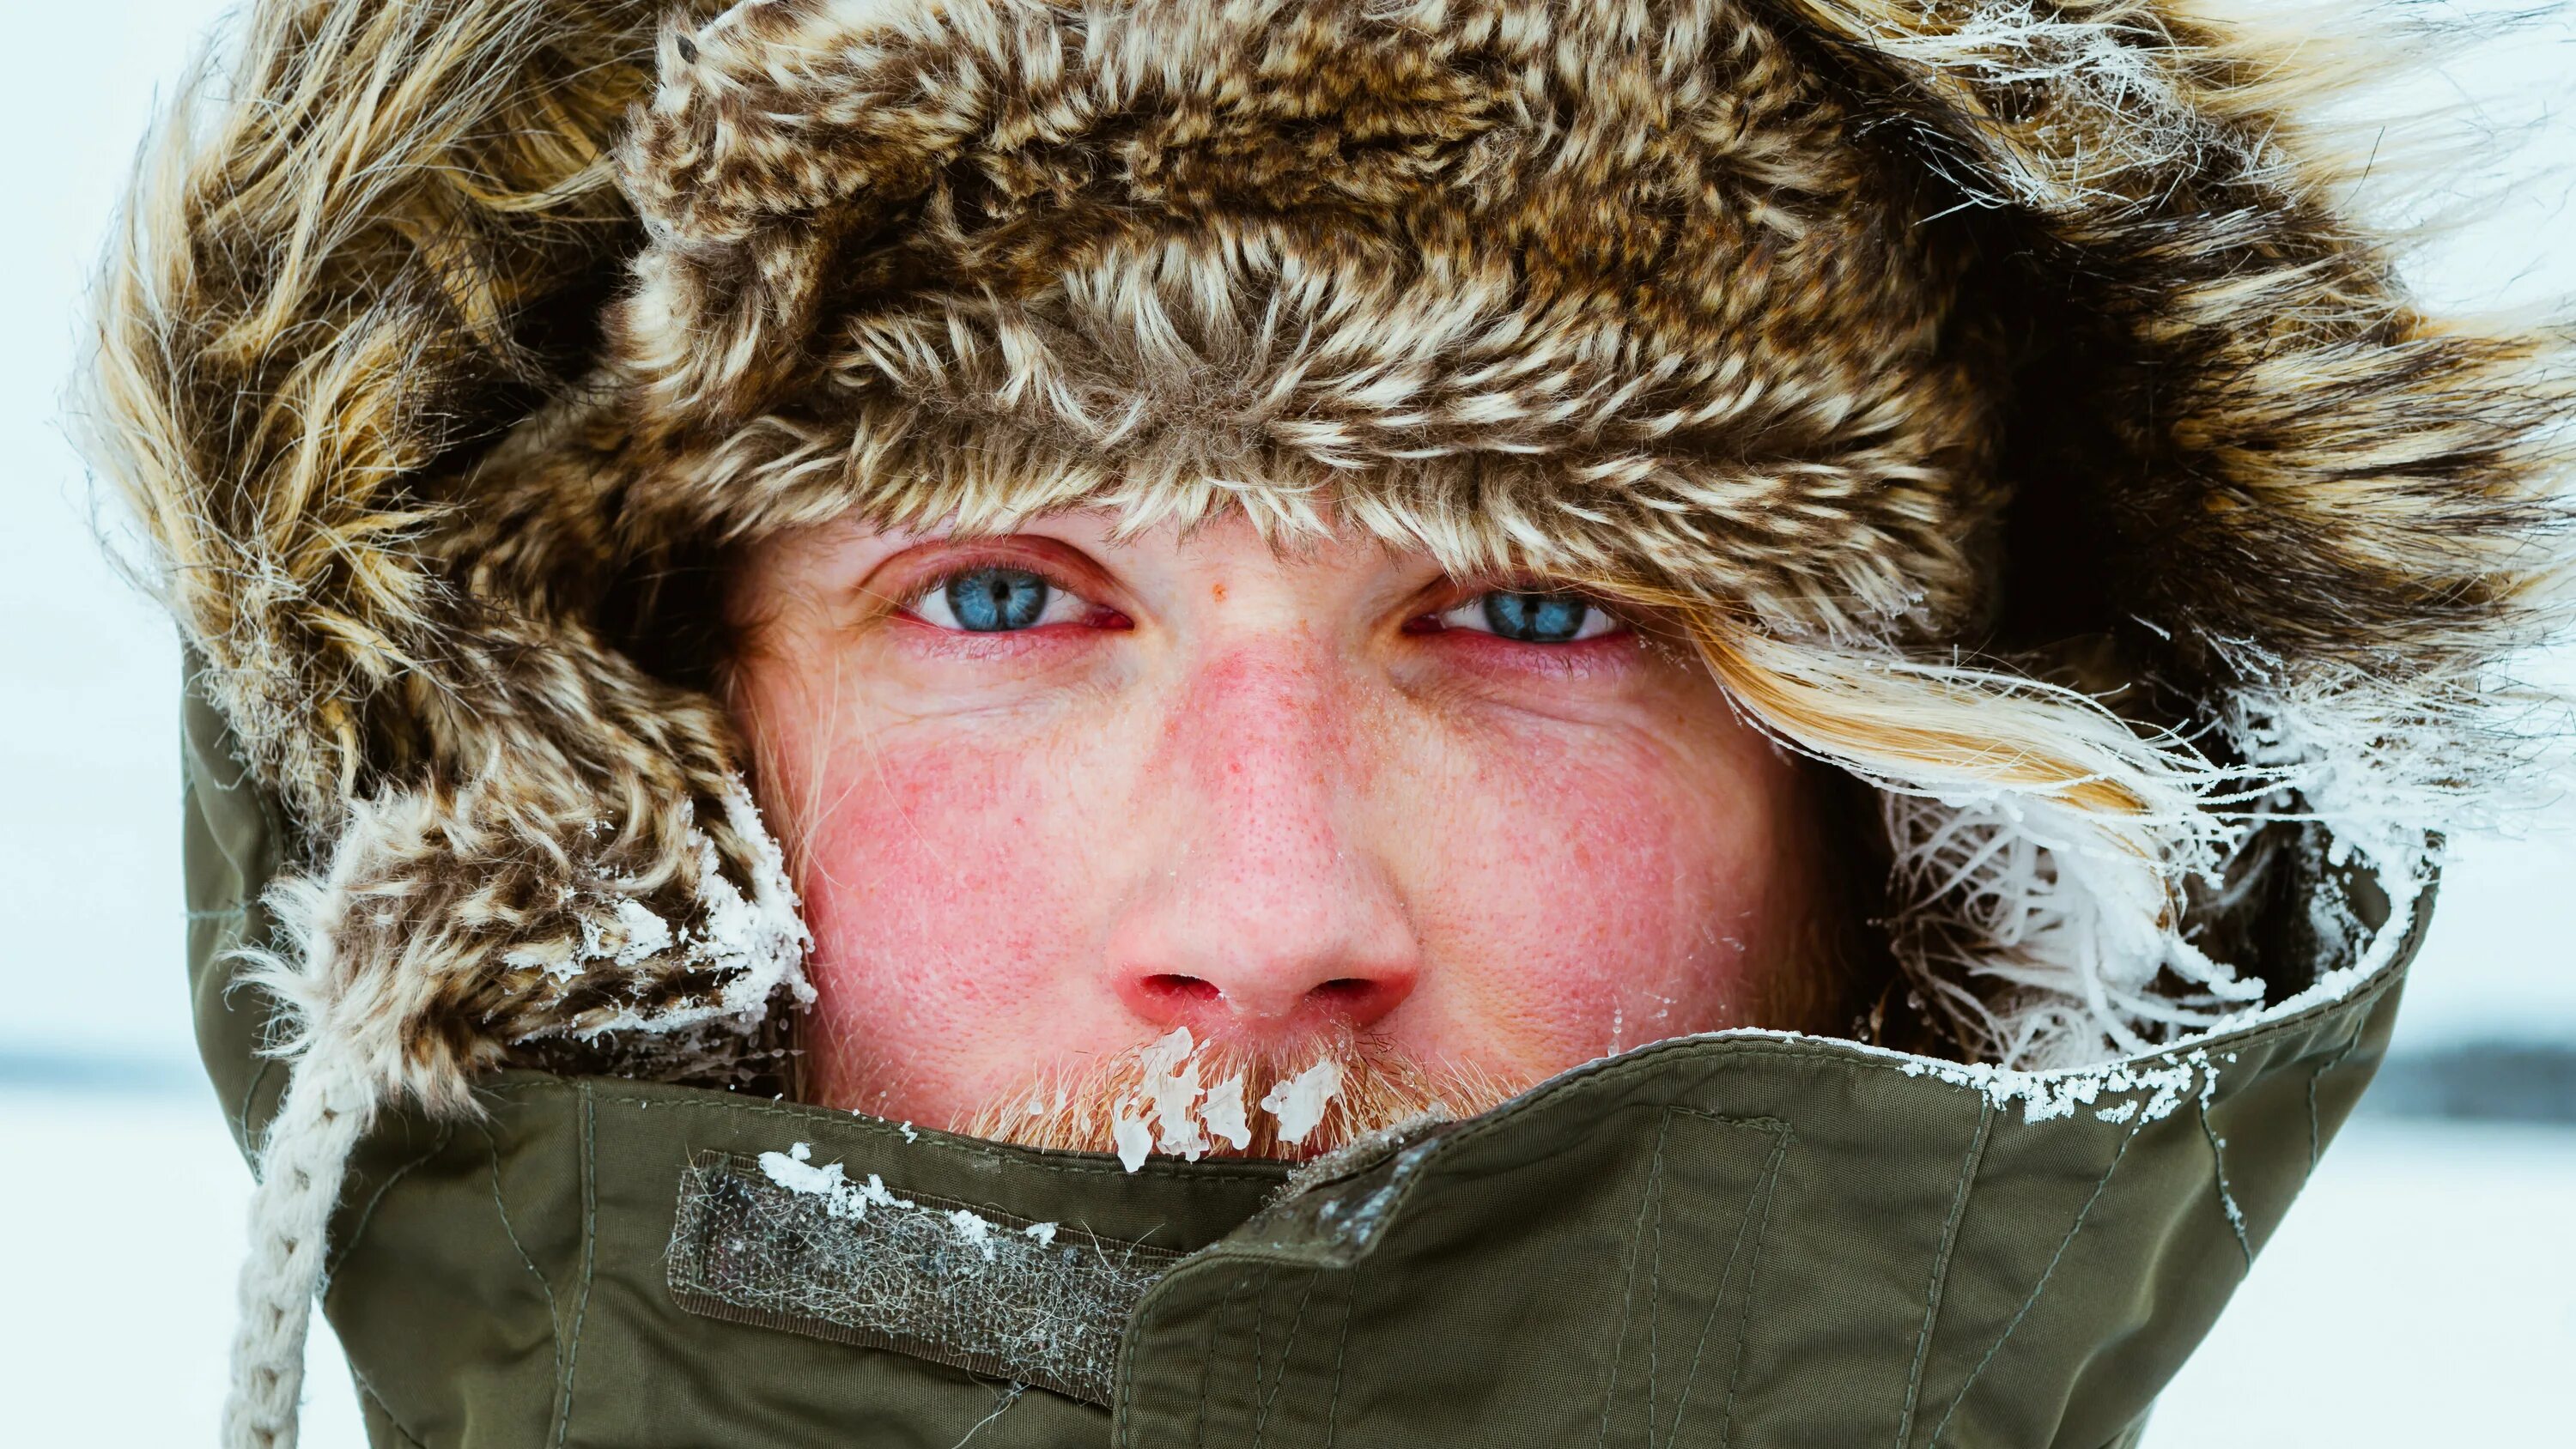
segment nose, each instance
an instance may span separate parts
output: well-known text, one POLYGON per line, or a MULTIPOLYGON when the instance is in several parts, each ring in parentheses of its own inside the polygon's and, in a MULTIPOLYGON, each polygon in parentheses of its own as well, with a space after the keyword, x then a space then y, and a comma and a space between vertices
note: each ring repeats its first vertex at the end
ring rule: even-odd
POLYGON ((1109 930, 1106 961, 1124 1005, 1157 1028, 1186 1024, 1202 1037, 1282 1039, 1338 1024, 1364 1028, 1387 1015, 1413 991, 1422 969, 1421 945, 1396 884, 1371 846, 1367 801, 1372 762, 1344 679, 1327 645, 1293 636, 1248 643, 1195 671, 1174 697, 1149 768, 1164 788, 1153 815, 1169 842, 1146 854, 1154 865, 1109 930))

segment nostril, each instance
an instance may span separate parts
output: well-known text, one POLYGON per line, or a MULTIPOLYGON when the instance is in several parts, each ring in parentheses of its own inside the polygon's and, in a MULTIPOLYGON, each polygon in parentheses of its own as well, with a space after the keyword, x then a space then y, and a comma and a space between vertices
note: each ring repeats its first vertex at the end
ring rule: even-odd
POLYGON ((1240 1031, 1271 1032, 1297 1030, 1332 1022, 1365 1028, 1383 1017, 1411 994, 1415 978, 1413 970, 1391 970, 1383 975, 1345 975, 1316 980, 1256 963, 1233 975, 1220 968, 1206 976, 1170 971, 1119 975, 1115 989, 1126 1008, 1147 1022, 1166 1028, 1184 1024, 1199 1032, 1240 1031))
POLYGON ((1327 1018, 1337 1018, 1355 1025, 1367 1025, 1385 1015, 1409 994, 1412 984, 1411 976, 1401 974, 1388 977, 1347 977, 1328 979, 1308 989, 1304 1005, 1327 1018))

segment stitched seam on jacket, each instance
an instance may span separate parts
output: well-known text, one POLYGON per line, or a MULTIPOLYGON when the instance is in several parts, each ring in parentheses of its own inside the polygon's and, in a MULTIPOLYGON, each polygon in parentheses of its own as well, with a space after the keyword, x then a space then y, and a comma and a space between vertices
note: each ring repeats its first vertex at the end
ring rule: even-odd
MULTIPOLYGON (((1606 1449, 1616 1402, 1616 1388, 1630 1325, 1633 1320, 1638 1261, 1645 1245, 1648 1216, 1656 1209, 1669 1116, 1659 1119, 1655 1147, 1650 1157, 1647 1176, 1636 1221, 1632 1227, 1624 1273, 1622 1311, 1617 1331, 1611 1343, 1611 1367, 1605 1383, 1601 1421, 1595 1449, 1606 1449)), ((1651 1434, 1651 1403, 1650 1399, 1649 1422, 1651 1434)))
MULTIPOLYGON (((1653 1192, 1654 1208, 1648 1257, 1648 1295, 1646 1320, 1648 1356, 1648 1379, 1646 1399, 1646 1429, 1647 1449, 1654 1449, 1654 1418, 1659 1396, 1660 1356, 1660 1297, 1661 1239, 1664 1216, 1664 1197, 1660 1176, 1672 1116, 1667 1110, 1659 1126, 1656 1155, 1657 1175, 1653 1192)), ((1721 1278, 1718 1292, 1722 1295, 1724 1284, 1721 1278)))
POLYGON ((1244 1282, 1244 1275, 1238 1273, 1229 1283, 1209 1323, 1206 1348, 1202 1359, 1196 1403, 1196 1417, 1193 1440, 1196 1449, 1205 1449, 1207 1411, 1209 1400, 1209 1389, 1222 1323, 1234 1296, 1244 1282))
POLYGON ((1927 1287, 1925 1317, 1911 1365, 1895 1440, 1895 1449, 1905 1449, 1916 1413, 1923 1377, 1936 1328, 1949 1266, 1997 1111, 1991 1099, 1982 1103, 1976 1130, 1963 1157, 1959 1180, 1938 1247, 1927 1287))
POLYGON ((1337 1433, 1338 1402, 1341 1395, 1350 1322, 1355 1310, 1356 1280, 1346 1273, 1341 1278, 1342 1316, 1334 1359, 1333 1385, 1328 1402, 1324 1449, 1331 1449, 1337 1433))
POLYGON ((2039 1299, 2051 1277, 2144 1125, 2133 1123, 2077 1214, 2028 1296, 1963 1383, 1927 1439, 1927 1447, 1936 1444, 1973 1387, 2039 1299))
POLYGON ((565 1353, 562 1321, 550 1283, 518 1237, 508 1215, 501 1185, 501 1168, 496 1139, 487 1128, 483 1129, 490 1161, 492 1195, 497 1216, 508 1239, 526 1267, 537 1280, 546 1300, 555 1377, 558 1385, 558 1410, 563 1379, 565 1353))
POLYGON ((578 1089, 582 1111, 581 1174, 583 1213, 581 1273, 571 1340, 565 1351, 558 1386, 558 1408, 552 1443, 559 1449, 566 1442, 578 1357, 594 1274, 596 1239, 596 1181, 594 1133, 595 1107, 591 1091, 585 1086, 578 1089))
POLYGON ((1121 1370, 1115 1392, 1115 1402, 1112 1408, 1113 1428, 1117 1449, 1130 1449, 1134 1441, 1132 1406, 1134 1399, 1134 1378, 1132 1356, 1135 1343, 1144 1336, 1154 1310, 1151 1294, 1142 1304, 1122 1341, 1120 1355, 1121 1370))
MULTIPOLYGON (((1595 1444, 1606 1446, 1615 1411, 1615 1387, 1634 1315, 1636 1265, 1640 1254, 1648 1251, 1650 1221, 1648 1345, 1649 1379, 1644 1415, 1647 1449, 1655 1445, 1659 1387, 1660 1238, 1664 1215, 1665 1161, 1671 1125, 1675 1117, 1686 1116, 1725 1126, 1752 1129, 1773 1137, 1772 1148, 1739 1217, 1738 1231, 1696 1343, 1665 1442, 1674 1444, 1707 1340, 1750 1231, 1756 1264, 1785 1154, 1795 1133, 1779 1119, 1732 1117, 1674 1105, 1661 1114, 1637 1221, 1632 1229, 1620 1326, 1612 1342, 1611 1370, 1605 1381, 1603 1418, 1595 1444), (1756 1197, 1763 1205, 1758 1221, 1752 1212, 1756 1197)), ((1744 1336, 1748 1324, 1754 1267, 1748 1266, 1745 1286, 1739 1300, 1727 1398, 1721 1421, 1720 1444, 1729 1436, 1744 1336)))
MULTIPOLYGON (((1756 1285, 1762 1244, 1767 1234, 1767 1224, 1777 1197, 1779 1175, 1787 1151, 1794 1141, 1794 1131, 1784 1123, 1775 1123, 1777 1136, 1758 1188, 1762 1201, 1761 1215, 1754 1225, 1745 1282, 1737 1309, 1735 1334, 1730 1356, 1728 1393, 1722 1414, 1719 1441, 1721 1447, 1731 1442, 1733 1414, 1741 1380, 1741 1360, 1756 1285)), ((1691 1385, 1687 1378, 1676 1408, 1668 1443, 1677 1444, 1682 1415, 1691 1385)), ((1725 1275, 1721 1279, 1721 1293, 1726 1279, 1732 1275, 1734 1254, 1732 1250, 1725 1275)), ((1758 1123, 1770 1119, 1731 1119, 1758 1123)), ((1738 1247, 1745 1242, 1739 1228, 1738 1247)), ((1697 1356, 1695 1352, 1692 1373, 1696 1374, 1697 1356)))
POLYGON ((2309 1168, 2312 1174, 2321 1160, 2322 1148, 2317 1095, 2322 1078, 2329 1072, 2340 1068, 2358 1046, 2368 1013, 2356 1014, 2351 1030, 2342 1046, 2309 1072, 2306 1092, 2310 1154, 2309 1168))
POLYGON ((2241 1206, 2236 1203, 2226 1177, 2223 1154, 2223 1141, 2216 1133, 2208 1115, 2208 1102, 2206 1092, 2197 1107, 2200 1126, 2213 1157, 2213 1187, 2221 1213, 2232 1229, 2243 1259, 2244 1267, 2250 1272, 2254 1258, 2242 1220, 2241 1206))
POLYGON ((372 1404, 397 1437, 413 1449, 426 1449, 425 1440, 404 1426, 364 1377, 353 1368, 351 1375, 356 1392, 368 1404, 372 1404))
POLYGON ((1250 1361, 1252 1391, 1247 1404, 1255 1414, 1255 1442, 1251 1449, 1258 1449, 1259 1409, 1262 1379, 1264 1325, 1272 1286, 1275 1280, 1275 1268, 1265 1263, 1261 1269, 1260 1282, 1253 1295, 1254 1307, 1250 1361))
MULTIPOLYGON (((1264 1439, 1268 1414, 1284 1384, 1290 1370, 1294 1344, 1320 1275, 1320 1271, 1308 1270, 1306 1283, 1282 1344, 1280 1365, 1266 1394, 1259 1387, 1261 1356, 1257 1346, 1254 1358, 1256 1399, 1252 1449, 1259 1449, 1264 1439)), ((1270 1271, 1265 1270, 1265 1303, 1270 1271)))
POLYGON ((385 1179, 369 1197, 345 1241, 330 1251, 325 1270, 326 1285, 337 1264, 345 1262, 347 1254, 362 1240, 374 1212, 384 1195, 408 1173, 445 1150, 455 1131, 453 1124, 442 1125, 438 1139, 428 1148, 399 1167, 385 1179))

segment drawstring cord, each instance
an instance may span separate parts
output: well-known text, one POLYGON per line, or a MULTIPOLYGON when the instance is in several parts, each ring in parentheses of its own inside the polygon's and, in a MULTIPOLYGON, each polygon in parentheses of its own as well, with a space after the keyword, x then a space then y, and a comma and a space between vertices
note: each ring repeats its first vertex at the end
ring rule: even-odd
POLYGON ((222 1431, 224 1449, 292 1449, 296 1445, 305 1348, 314 1298, 322 1282, 328 1225, 339 1197, 350 1155, 374 1110, 374 1096, 335 1033, 319 1029, 310 1034, 311 1049, 297 1061, 261 1151, 259 1180, 251 1200, 248 1252, 239 1277, 237 1326, 222 1431))

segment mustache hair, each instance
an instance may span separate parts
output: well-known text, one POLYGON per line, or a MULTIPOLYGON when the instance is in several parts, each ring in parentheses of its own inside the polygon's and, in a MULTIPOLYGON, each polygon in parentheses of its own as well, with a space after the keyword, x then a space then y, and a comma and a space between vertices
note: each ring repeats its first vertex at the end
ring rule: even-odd
POLYGON ((1446 1120, 1472 1116, 1499 1104, 1524 1087, 1480 1068, 1425 1061, 1387 1043, 1344 1031, 1282 1049, 1196 1041, 1184 1026, 1155 1042, 1101 1058, 1045 1069, 988 1102, 954 1129, 966 1135, 1031 1147, 1118 1153, 1133 1171, 1150 1151, 1195 1160, 1204 1155, 1306 1161, 1381 1129, 1428 1118, 1446 1120))

